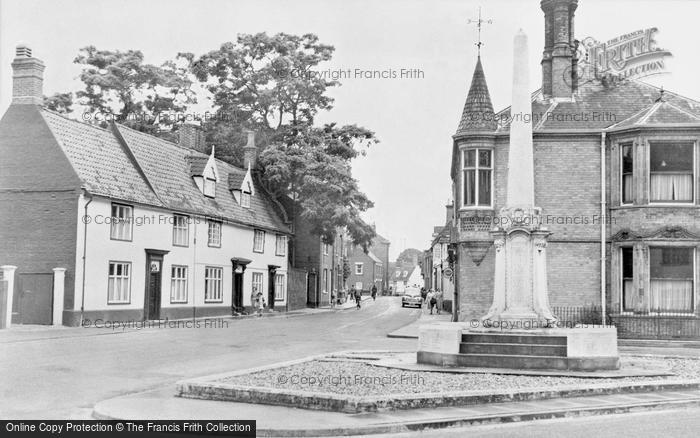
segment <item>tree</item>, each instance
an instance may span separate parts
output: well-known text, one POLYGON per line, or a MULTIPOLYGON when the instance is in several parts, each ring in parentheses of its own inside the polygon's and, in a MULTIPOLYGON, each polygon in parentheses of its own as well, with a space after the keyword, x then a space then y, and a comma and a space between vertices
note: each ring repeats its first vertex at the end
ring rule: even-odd
POLYGON ((48 97, 44 96, 44 106, 50 110, 63 114, 67 114, 72 112, 73 98, 73 94, 69 92, 67 93, 55 93, 48 97))
POLYGON ((183 53, 178 56, 189 61, 191 71, 212 94, 217 117, 205 124, 208 141, 217 145, 217 153, 236 164, 241 164, 243 138, 242 129, 252 129, 261 134, 260 143, 267 145, 259 160, 263 183, 273 194, 290 198, 294 206, 291 215, 309 222, 313 231, 321 236, 326 243, 332 242, 338 228, 346 228, 352 240, 367 250, 376 231, 361 219, 360 214, 374 205, 360 190, 351 172, 351 162, 363 149, 377 142, 373 131, 354 125, 340 126, 334 123, 318 126, 313 125, 316 114, 332 108, 333 99, 326 94, 328 88, 339 85, 337 81, 330 81, 317 73, 319 64, 331 59, 334 47, 320 43, 317 36, 312 34, 298 36, 281 33, 272 36, 262 33, 253 35, 239 35, 237 41, 223 44, 220 48, 196 58, 192 54, 183 53))
POLYGON ((160 67, 145 63, 142 52, 137 50, 118 51, 100 50, 93 46, 81 48, 74 62, 83 66, 80 78, 86 88, 76 93, 81 104, 87 106, 95 115, 94 121, 102 124, 114 120, 140 131, 171 138, 173 129, 178 125, 175 115, 184 113, 188 104, 196 103, 195 94, 191 89, 192 82, 187 75, 187 65, 181 67, 174 61, 168 61, 160 67))
POLYGON ((413 248, 408 248, 401 252, 397 258, 397 264, 404 263, 413 264, 415 260, 420 260, 423 252, 421 250, 413 248))

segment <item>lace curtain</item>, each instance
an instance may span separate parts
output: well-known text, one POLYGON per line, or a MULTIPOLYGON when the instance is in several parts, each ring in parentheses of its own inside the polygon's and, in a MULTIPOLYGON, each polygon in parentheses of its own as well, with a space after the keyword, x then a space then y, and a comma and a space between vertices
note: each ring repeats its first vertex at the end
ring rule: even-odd
POLYGON ((692 201, 693 193, 693 178, 692 174, 651 174, 650 186, 651 192, 651 201, 692 201))
POLYGON ((650 310, 664 312, 692 312, 693 280, 663 279, 652 279, 650 282, 650 310))

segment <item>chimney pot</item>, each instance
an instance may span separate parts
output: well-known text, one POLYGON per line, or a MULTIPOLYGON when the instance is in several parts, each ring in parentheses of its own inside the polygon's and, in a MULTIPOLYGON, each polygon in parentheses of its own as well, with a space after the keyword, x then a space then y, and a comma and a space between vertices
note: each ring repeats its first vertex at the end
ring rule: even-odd
POLYGON ((32 50, 28 45, 21 43, 16 48, 16 56, 11 65, 13 70, 13 83, 12 104, 24 104, 43 105, 43 72, 45 67, 42 61, 32 57, 32 50))

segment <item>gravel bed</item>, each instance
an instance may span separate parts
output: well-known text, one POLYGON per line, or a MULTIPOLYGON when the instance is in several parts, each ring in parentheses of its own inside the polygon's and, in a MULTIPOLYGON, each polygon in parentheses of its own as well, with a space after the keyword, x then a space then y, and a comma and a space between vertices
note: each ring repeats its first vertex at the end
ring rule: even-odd
POLYGON ((612 383, 618 384, 661 380, 700 379, 700 360, 688 359, 667 359, 638 356, 623 356, 621 359, 623 366, 633 364, 638 367, 669 370, 676 375, 669 377, 635 377, 608 379, 602 378, 593 379, 570 377, 532 376, 486 374, 460 374, 429 372, 418 372, 374 366, 370 362, 314 360, 285 367, 225 378, 219 381, 229 384, 319 393, 338 394, 357 396, 372 396, 409 394, 448 393, 489 390, 494 391, 504 391, 535 388, 550 388, 588 383, 594 385, 612 383))

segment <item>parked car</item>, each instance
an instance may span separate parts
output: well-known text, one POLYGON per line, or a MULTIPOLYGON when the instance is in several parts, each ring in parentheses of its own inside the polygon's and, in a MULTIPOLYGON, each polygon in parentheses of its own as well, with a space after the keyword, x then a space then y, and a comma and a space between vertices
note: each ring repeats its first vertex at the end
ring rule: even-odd
POLYGON ((408 287, 410 288, 406 288, 404 295, 402 297, 402 307, 413 306, 417 307, 421 307, 423 302, 420 291, 420 289, 416 288, 412 288, 408 287))

